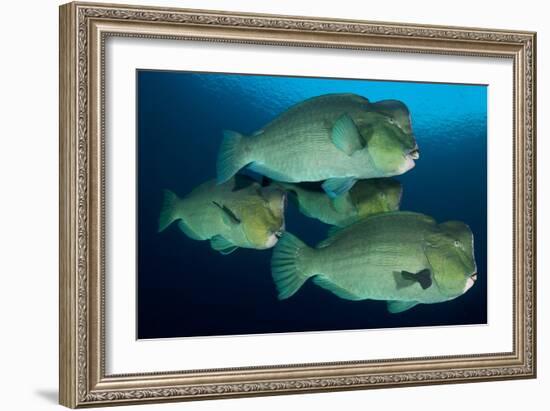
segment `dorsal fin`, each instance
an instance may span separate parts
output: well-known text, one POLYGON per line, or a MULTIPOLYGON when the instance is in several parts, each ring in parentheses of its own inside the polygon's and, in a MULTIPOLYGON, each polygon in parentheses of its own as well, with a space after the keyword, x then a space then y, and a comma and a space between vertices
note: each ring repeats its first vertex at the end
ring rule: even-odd
POLYGON ((299 115, 304 111, 315 110, 319 105, 330 104, 339 104, 342 100, 366 106, 370 104, 368 99, 359 95, 351 93, 331 93, 309 98, 299 102, 290 107, 281 113, 273 120, 262 128, 264 130, 268 129, 281 123, 285 123, 290 119, 295 118, 293 117, 299 115))
POLYGON ((338 233, 342 232, 345 228, 346 227, 332 226, 328 228, 327 234, 329 238, 332 237, 336 236, 338 233))

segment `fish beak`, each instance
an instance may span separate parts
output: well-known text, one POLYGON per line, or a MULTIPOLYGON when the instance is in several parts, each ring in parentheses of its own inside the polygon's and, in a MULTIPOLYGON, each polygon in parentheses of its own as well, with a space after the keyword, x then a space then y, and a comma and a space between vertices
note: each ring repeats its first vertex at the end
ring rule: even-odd
POLYGON ((477 279, 477 273, 474 273, 467 279, 465 287, 463 291, 463 293, 467 292, 475 283, 477 279))
POLYGON ((278 230, 273 232, 272 231, 268 238, 265 245, 265 248, 270 248, 274 246, 284 234, 284 227, 282 227, 278 230))
POLYGON ((419 159, 420 153, 418 147, 416 147, 409 151, 408 156, 411 158, 415 160, 419 159))
POLYGON ((264 246, 265 249, 268 249, 272 247, 277 243, 279 238, 274 234, 270 235, 272 236, 269 236, 264 246))

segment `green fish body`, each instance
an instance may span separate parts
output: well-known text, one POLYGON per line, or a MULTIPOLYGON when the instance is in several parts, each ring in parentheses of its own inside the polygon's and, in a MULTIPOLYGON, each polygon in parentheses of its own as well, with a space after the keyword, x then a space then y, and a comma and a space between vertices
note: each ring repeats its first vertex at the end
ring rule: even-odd
POLYGON ((374 215, 345 228, 338 229, 315 248, 311 248, 289 233, 285 233, 274 250, 272 261, 272 272, 281 300, 294 294, 308 278, 312 277, 315 283, 344 299, 357 300, 371 299, 388 301, 389 312, 402 312, 420 303, 427 304, 451 300, 465 293, 473 284, 477 276, 473 248, 473 236, 468 226, 462 222, 452 221, 438 224, 431 217, 416 213, 398 211, 374 215))
POLYGON ((273 247, 277 242, 284 228, 284 211, 286 195, 283 191, 271 187, 263 188, 260 184, 240 176, 229 179, 225 184, 217 185, 215 179, 205 182, 183 198, 178 198, 172 191, 164 190, 164 201, 159 220, 159 231, 162 231, 174 222, 178 222, 179 228, 189 237, 195 240, 210 240, 212 248, 224 254, 228 254, 239 247, 258 249, 265 249, 273 247))
POLYGON ((418 148, 410 126, 401 124, 406 121, 401 114, 397 120, 393 117, 405 111, 409 122, 408 111, 402 102, 398 108, 395 103, 389 109, 384 106, 382 110, 363 97, 353 94, 328 94, 306 100, 292 107, 261 129, 247 137, 235 132, 226 131, 219 152, 217 166, 217 182, 222 183, 245 167, 279 182, 307 182, 324 181, 323 188, 332 198, 342 194, 352 187, 356 180, 393 176, 402 174, 414 167, 414 160, 418 158, 418 148))
POLYGON ((402 186, 397 180, 389 178, 360 180, 347 192, 335 198, 330 198, 323 190, 316 187, 309 187, 301 184, 281 183, 275 184, 286 190, 290 198, 297 206, 302 214, 319 220, 326 224, 344 227, 372 215, 384 212, 395 211, 399 209, 402 193, 402 186))

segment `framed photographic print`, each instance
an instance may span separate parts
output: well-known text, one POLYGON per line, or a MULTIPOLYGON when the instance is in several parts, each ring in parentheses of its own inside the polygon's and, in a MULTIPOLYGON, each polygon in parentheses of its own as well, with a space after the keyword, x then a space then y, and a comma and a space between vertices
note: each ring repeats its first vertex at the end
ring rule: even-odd
POLYGON ((535 33, 161 8, 72 3, 60 7, 60 403, 71 408, 135 403, 524 378, 536 376, 535 225, 535 33))

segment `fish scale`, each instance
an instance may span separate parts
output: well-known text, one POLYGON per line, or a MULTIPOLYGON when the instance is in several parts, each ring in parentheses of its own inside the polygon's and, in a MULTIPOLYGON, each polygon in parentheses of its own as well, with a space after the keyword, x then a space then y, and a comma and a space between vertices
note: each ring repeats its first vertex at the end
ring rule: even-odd
POLYGON ((270 168, 288 175, 296 176, 288 182, 311 181, 318 181, 331 178, 333 174, 346 175, 349 164, 354 161, 334 146, 330 140, 329 130, 322 128, 313 130, 307 127, 297 127, 293 128, 288 127, 270 132, 266 132, 254 143, 253 154, 254 161, 264 165, 268 164, 270 168), (308 137, 308 142, 301 142, 298 137, 306 133, 308 137), (316 153, 311 156, 303 156, 304 152, 316 153), (271 138, 276 133, 278 138, 271 138))
POLYGON ((401 174, 414 166, 414 162, 406 157, 408 148, 415 145, 413 136, 404 134, 398 127, 391 126, 387 116, 373 114, 375 105, 369 103, 367 99, 354 94, 333 94, 315 97, 291 107, 250 137, 244 137, 234 132, 226 132, 218 158, 218 182, 223 182, 242 168, 248 166, 253 170, 275 180, 283 182, 292 182, 323 181, 333 179, 343 179, 343 182, 333 181, 334 186, 327 186, 326 190, 331 196, 349 189, 357 179, 384 177, 401 174), (395 163, 388 170, 380 168, 380 164, 389 164, 380 156, 378 167, 371 157, 370 146, 365 147, 367 137, 361 134, 360 127, 364 133, 379 135, 378 152, 382 155, 389 155, 395 163), (387 148, 386 139, 393 142, 391 148, 387 148))
POLYGON ((418 303, 433 303, 445 301, 455 298, 467 291, 473 283, 472 277, 476 269, 473 251, 466 251, 464 245, 471 244, 473 236, 469 227, 459 222, 449 222, 438 224, 430 217, 418 213, 395 211, 371 216, 344 228, 335 231, 315 248, 311 248, 289 233, 285 234, 275 248, 272 261, 272 273, 281 299, 287 298, 297 291, 308 278, 312 277, 317 284, 340 297, 353 300, 368 299, 408 302, 413 303, 402 306, 391 305, 390 312, 397 312, 409 308, 418 303))

